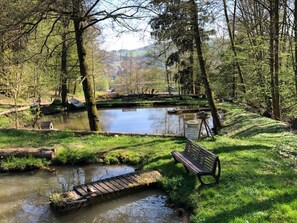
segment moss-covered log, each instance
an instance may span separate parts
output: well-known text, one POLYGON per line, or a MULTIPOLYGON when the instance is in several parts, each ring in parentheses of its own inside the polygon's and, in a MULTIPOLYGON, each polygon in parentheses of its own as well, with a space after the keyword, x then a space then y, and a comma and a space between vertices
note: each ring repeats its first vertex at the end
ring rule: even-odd
POLYGON ((12 157, 12 156, 17 157, 29 157, 44 158, 50 160, 54 158, 56 154, 56 149, 54 148, 38 148, 40 149, 32 148, 15 148, 13 149, 0 149, 0 156, 1 158, 12 157))

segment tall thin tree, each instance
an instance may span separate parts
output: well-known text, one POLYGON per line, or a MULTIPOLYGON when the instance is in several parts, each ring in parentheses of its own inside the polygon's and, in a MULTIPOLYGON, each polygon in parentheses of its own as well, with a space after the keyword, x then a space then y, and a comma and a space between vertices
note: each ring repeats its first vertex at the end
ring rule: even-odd
POLYGON ((219 129, 222 127, 217 108, 213 97, 212 92, 208 78, 207 72, 206 71, 205 62, 202 49, 201 35, 200 33, 198 19, 198 13, 197 6, 195 0, 190 0, 191 6, 192 4, 193 25, 193 29, 194 29, 196 49, 198 57, 201 75, 202 77, 203 83, 208 101, 211 112, 212 118, 213 116, 214 132, 218 133, 219 129))

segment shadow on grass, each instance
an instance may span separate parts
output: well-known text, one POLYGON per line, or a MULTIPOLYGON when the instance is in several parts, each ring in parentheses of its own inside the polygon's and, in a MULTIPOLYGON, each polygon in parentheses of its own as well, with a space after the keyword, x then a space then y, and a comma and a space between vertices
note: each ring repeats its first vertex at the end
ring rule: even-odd
POLYGON ((281 133, 286 131, 287 133, 288 129, 285 128, 285 127, 278 124, 267 124, 263 125, 253 126, 236 133, 237 134, 233 134, 232 137, 240 137, 240 138, 256 136, 256 135, 264 133, 281 133))
POLYGON ((172 158, 173 161, 172 155, 170 154, 166 155, 160 156, 154 158, 148 161, 151 163, 157 162, 163 160, 168 160, 172 158))
POLYGON ((173 160, 172 161, 161 163, 163 164, 158 164, 153 168, 157 170, 164 176, 165 176, 162 180, 162 187, 165 192, 173 203, 191 211, 193 207, 190 201, 190 197, 197 189, 197 184, 200 185, 195 175, 187 173, 184 168, 181 164, 177 164, 177 166, 173 160))
POLYGON ((272 148, 267 146, 261 145, 237 145, 235 146, 226 146, 218 147, 212 150, 212 152, 216 154, 231 153, 241 151, 261 150, 269 150, 272 148))
MULTIPOLYGON (((154 145, 158 145, 158 144, 162 145, 162 143, 164 143, 168 142, 168 139, 155 139, 157 140, 148 141, 150 142, 145 142, 129 144, 125 146, 118 146, 114 147, 111 149, 106 149, 107 152, 113 151, 126 149, 130 149, 134 147, 149 147, 154 145)), ((177 144, 181 144, 181 145, 185 144, 186 141, 183 139, 174 139, 174 143, 177 144)), ((151 147, 152 149, 154 148, 152 147, 151 147)))
POLYGON ((235 115, 231 113, 230 115, 229 113, 229 120, 230 124, 224 126, 223 131, 227 133, 230 132, 232 137, 249 137, 254 136, 258 134, 265 133, 279 133, 284 132, 289 130, 289 128, 278 122, 277 121, 254 114, 246 114, 244 115, 235 113, 235 115), (235 130, 233 129, 237 129, 241 131, 233 134, 232 133, 235 130), (241 129, 245 127, 249 127, 244 129, 241 129))

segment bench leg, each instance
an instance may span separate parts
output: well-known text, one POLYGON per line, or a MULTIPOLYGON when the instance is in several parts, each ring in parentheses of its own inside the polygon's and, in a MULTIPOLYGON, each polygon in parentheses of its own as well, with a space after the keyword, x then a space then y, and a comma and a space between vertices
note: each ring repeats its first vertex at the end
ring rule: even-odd
POLYGON ((209 183, 207 183, 203 182, 202 177, 202 175, 197 175, 198 178, 201 184, 201 186, 209 185, 218 184, 219 182, 219 178, 217 176, 213 176, 215 180, 215 182, 209 183))
POLYGON ((177 162, 178 164, 178 162, 174 156, 173 157, 176 165, 177 162))
POLYGON ((184 167, 188 175, 189 171, 188 168, 183 164, 184 167))
POLYGON ((202 177, 203 176, 199 175, 197 176, 200 182, 201 186, 207 185, 202 181, 202 177))

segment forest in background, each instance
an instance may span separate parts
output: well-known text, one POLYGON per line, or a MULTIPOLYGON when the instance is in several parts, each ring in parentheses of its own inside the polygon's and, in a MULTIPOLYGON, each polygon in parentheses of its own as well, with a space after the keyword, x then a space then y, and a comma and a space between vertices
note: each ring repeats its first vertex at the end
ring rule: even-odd
POLYGON ((95 90, 106 90, 116 84, 117 78, 111 77, 106 53, 100 49, 101 30, 106 28, 106 24, 113 26, 120 32, 127 30, 137 31, 137 22, 148 22, 152 30, 151 35, 156 41, 155 47, 146 54, 144 63, 135 61, 132 55, 126 54, 127 58, 121 65, 118 82, 123 84, 115 88, 125 94, 140 94, 154 91, 171 93, 173 89, 184 95, 191 94, 205 94, 209 100, 213 115, 217 112, 212 98, 242 102, 262 114, 280 120, 291 121, 296 120, 297 106, 297 13, 295 7, 297 1, 289 0, 210 0, 206 1, 202 0, 163 0, 141 1, 131 0, 110 2, 101 0, 77 0, 13 1, 3 0, 0 4, 1 11, 0 26, 0 93, 11 98, 16 107, 22 100, 41 98, 50 93, 61 98, 62 104, 66 104, 68 95, 83 91, 87 105, 91 130, 96 130, 95 90))

